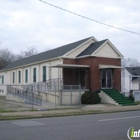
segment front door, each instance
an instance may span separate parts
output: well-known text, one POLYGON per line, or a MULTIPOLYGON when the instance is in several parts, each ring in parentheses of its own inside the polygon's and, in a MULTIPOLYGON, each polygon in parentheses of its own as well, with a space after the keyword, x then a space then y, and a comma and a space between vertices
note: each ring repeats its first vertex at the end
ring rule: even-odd
POLYGON ((80 70, 80 80, 81 88, 85 88, 86 87, 85 84, 85 70, 80 70))
POLYGON ((104 69, 102 70, 101 71, 101 87, 104 88, 112 88, 112 70, 110 69, 104 69))

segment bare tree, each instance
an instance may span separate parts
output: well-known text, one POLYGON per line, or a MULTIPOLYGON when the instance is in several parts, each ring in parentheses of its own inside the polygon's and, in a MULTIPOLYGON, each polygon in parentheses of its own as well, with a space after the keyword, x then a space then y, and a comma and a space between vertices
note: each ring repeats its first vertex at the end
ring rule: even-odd
POLYGON ((16 59, 18 59, 16 60, 20 59, 24 58, 29 57, 38 53, 37 49, 33 46, 29 47, 28 47, 26 51, 21 51, 20 54, 18 54, 16 59))
POLYGON ((8 48, 4 48, 0 47, 0 69, 6 66, 11 63, 15 60, 15 56, 8 48))
POLYGON ((27 57, 37 54, 38 52, 36 48, 34 46, 28 47, 26 51, 21 51, 19 55, 18 53, 17 55, 13 53, 7 48, 1 47, 2 45, 2 43, 0 43, 0 69, 7 66, 8 65, 14 61, 17 60, 27 57))
POLYGON ((140 62, 136 59, 134 58, 124 58, 122 61, 122 66, 125 67, 136 67, 140 66, 140 62))

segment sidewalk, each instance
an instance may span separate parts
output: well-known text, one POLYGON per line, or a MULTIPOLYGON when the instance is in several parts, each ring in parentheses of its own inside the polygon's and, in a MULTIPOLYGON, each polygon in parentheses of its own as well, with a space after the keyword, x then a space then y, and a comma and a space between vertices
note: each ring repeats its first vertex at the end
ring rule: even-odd
POLYGON ((82 106, 81 108, 77 109, 60 109, 62 108, 52 110, 42 111, 28 111, 18 112, 14 112, 0 113, 0 120, 13 119, 23 119, 32 118, 47 117, 51 117, 66 116, 83 115, 94 114, 107 113, 127 111, 133 111, 140 110, 140 105, 130 106, 117 106, 106 104, 100 104, 96 105, 90 105, 82 106))

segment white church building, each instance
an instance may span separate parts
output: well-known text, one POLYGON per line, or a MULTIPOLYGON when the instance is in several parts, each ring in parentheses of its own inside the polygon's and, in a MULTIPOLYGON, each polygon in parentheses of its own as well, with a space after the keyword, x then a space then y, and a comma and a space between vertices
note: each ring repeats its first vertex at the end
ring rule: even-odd
POLYGON ((6 86, 9 85, 15 86, 18 85, 18 86, 43 83, 47 84, 49 83, 59 85, 81 85, 81 89, 84 91, 86 90, 95 91, 103 89, 114 89, 121 92, 121 60, 123 56, 113 44, 107 39, 99 41, 94 37, 88 37, 90 38, 83 39, 63 46, 47 51, 25 58, 18 60, 10 64, 4 68, 0 70, 0 96, 4 96, 7 94, 7 90, 6 86))

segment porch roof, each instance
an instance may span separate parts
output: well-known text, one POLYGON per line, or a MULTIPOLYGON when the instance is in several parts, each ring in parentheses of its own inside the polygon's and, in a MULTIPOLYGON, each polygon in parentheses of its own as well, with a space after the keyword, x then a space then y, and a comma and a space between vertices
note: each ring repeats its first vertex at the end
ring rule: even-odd
POLYGON ((133 80, 131 81, 134 82, 138 82, 139 84, 140 80, 140 77, 138 77, 133 80))
POLYGON ((123 67, 112 65, 99 65, 99 69, 114 68, 115 70, 116 68, 119 69, 117 68, 121 69, 123 67))
POLYGON ((56 65, 51 66, 49 67, 58 68, 89 68, 91 66, 87 65, 80 65, 66 64, 58 64, 56 65))

